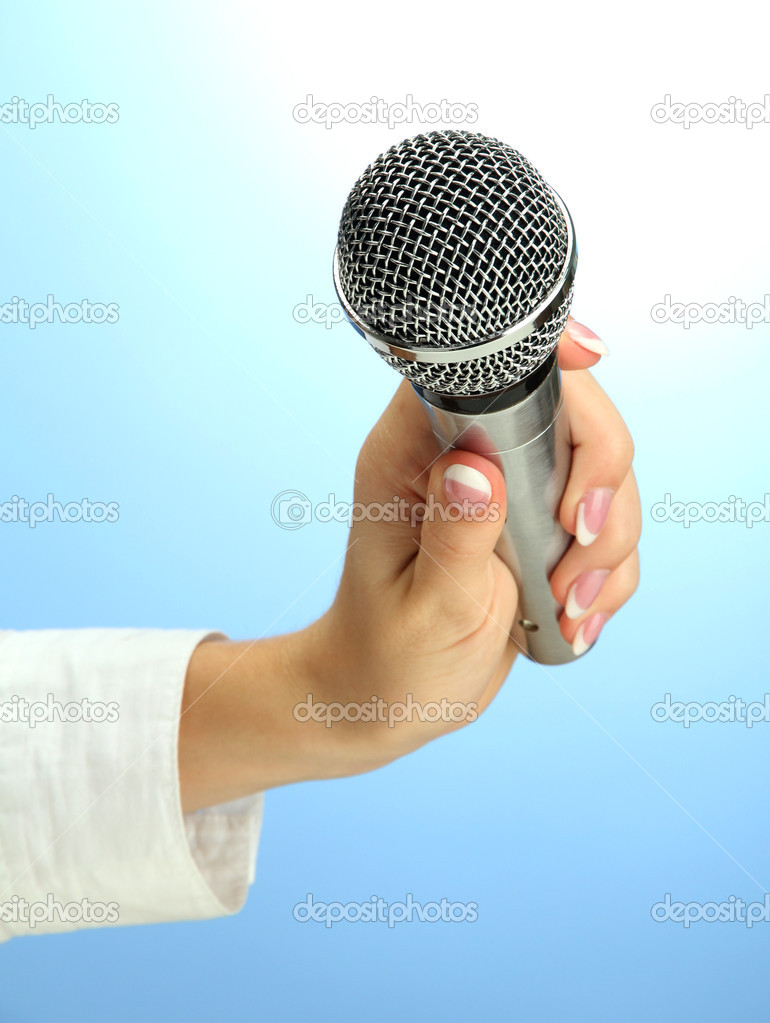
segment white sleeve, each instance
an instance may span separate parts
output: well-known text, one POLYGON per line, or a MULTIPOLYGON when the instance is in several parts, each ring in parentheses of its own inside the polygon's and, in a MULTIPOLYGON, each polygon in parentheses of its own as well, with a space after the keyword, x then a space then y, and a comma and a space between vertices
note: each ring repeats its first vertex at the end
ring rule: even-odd
POLYGON ((263 803, 261 794, 188 815, 182 815, 177 755, 180 706, 189 659, 199 642, 219 635, 202 631, 138 629, 88 629, 0 632, 0 941, 19 935, 79 929, 88 926, 121 925, 208 918, 239 911, 254 877, 263 803))

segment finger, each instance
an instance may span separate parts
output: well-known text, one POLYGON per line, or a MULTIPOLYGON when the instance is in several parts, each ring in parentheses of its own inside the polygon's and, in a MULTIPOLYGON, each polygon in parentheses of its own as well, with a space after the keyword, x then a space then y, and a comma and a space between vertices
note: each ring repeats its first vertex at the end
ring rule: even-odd
POLYGON ((586 601, 598 583, 602 572, 606 575, 626 560, 638 544, 641 531, 641 511, 637 486, 634 474, 631 470, 612 499, 607 520, 596 541, 587 547, 573 541, 551 576, 551 589, 557 601, 566 607, 577 601, 582 607, 587 607, 586 601), (582 585, 578 584, 578 578, 591 574, 591 579, 582 579, 582 585), (577 584, 581 593, 573 592, 577 584), (573 599, 570 603, 570 592, 573 599))
POLYGON ((358 458, 350 545, 356 559, 364 559, 374 580, 382 585, 397 577, 415 557, 415 541, 420 535, 419 512, 426 497, 430 467, 442 451, 431 430, 425 413, 410 383, 405 380, 401 384, 390 403, 366 439, 358 458), (380 512, 381 508, 389 511, 386 518, 380 512))
POLYGON ((560 520, 564 528, 575 536, 582 546, 588 546, 597 538, 607 520, 613 496, 628 475, 633 458, 633 443, 624 422, 608 397, 588 372, 583 371, 565 375, 563 379, 566 409, 570 427, 573 449, 569 479, 560 506, 560 520))
POLYGON ((610 353, 604 344, 594 332, 569 316, 563 333, 560 338, 558 348, 558 359, 560 368, 564 370, 576 370, 590 368, 598 362, 601 356, 605 356, 610 353))
MULTIPOLYGON (((612 572, 608 574, 596 597, 578 620, 571 620, 563 613, 560 619, 560 629, 565 640, 576 647, 576 651, 583 652, 595 642, 607 621, 628 601, 638 587, 639 579, 639 560, 638 553, 635 549, 628 558, 612 572), (594 621, 590 630, 580 629, 593 617, 594 621)), ((504 683, 514 659, 519 651, 513 639, 511 639, 496 672, 479 701, 479 711, 483 712, 490 704, 504 683)))
POLYGON ((630 598, 637 589, 639 581, 639 560, 638 553, 635 549, 628 558, 609 575, 594 600, 582 615, 576 619, 571 619, 564 612, 560 618, 560 629, 565 640, 571 644, 576 653, 583 653, 595 642, 606 623, 630 598))
POLYGON ((427 513, 420 530, 419 547, 414 568, 412 587, 416 596, 427 595, 439 604, 449 607, 466 598, 485 607, 489 599, 490 573, 497 570, 500 563, 493 551, 505 523, 506 507, 505 483, 502 474, 493 463, 475 453, 454 450, 441 456, 431 469, 426 498, 427 513))

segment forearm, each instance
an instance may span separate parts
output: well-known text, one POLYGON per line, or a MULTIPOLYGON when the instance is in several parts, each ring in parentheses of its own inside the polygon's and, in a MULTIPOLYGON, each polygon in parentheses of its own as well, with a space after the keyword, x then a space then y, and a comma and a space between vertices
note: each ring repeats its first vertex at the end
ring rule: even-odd
POLYGON ((317 622, 303 631, 264 640, 239 642, 212 640, 198 645, 190 661, 185 683, 179 733, 179 765, 182 806, 184 813, 226 802, 266 789, 299 781, 345 776, 368 770, 385 761, 370 760, 365 750, 347 741, 349 729, 327 728, 321 722, 298 720, 293 709, 306 701, 309 693, 317 700, 323 683, 317 665, 334 661, 334 652, 326 649, 321 623, 317 622))

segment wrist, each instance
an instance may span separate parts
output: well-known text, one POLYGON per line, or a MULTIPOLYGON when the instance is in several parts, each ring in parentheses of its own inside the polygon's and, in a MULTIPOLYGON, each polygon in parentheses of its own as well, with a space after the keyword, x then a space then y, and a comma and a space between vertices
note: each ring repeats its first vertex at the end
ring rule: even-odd
POLYGON ((236 642, 214 639, 199 644, 191 658, 185 682, 179 733, 179 772, 183 812, 224 803, 269 788, 301 781, 341 777, 374 769, 390 758, 373 756, 371 743, 364 742, 360 731, 343 722, 331 728, 306 716, 302 706, 327 700, 328 671, 339 657, 327 636, 324 618, 301 631, 260 641, 236 642))
POLYGON ((340 637, 334 626, 334 608, 295 636, 290 651, 295 697, 291 710, 293 733, 298 749, 302 751, 308 778, 327 779, 356 775, 384 766, 399 754, 389 752, 390 734, 381 722, 348 719, 345 714, 346 709, 359 706, 362 692, 360 674, 349 662, 351 654, 350 645, 340 637))

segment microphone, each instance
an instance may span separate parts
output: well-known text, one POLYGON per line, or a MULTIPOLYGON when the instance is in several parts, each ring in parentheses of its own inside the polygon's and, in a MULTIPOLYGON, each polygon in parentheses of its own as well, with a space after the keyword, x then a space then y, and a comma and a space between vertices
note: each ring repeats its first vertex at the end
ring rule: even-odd
POLYGON ((573 223, 565 204, 534 167, 511 146, 479 134, 449 130, 417 135, 391 147, 368 166, 350 191, 342 213, 334 259, 334 285, 347 318, 387 363, 412 382, 441 446, 478 452, 496 463, 505 477, 508 505, 507 520, 496 551, 512 571, 518 586, 519 604, 511 635, 528 657, 539 663, 553 665, 576 659, 557 626, 561 607, 550 592, 549 577, 572 540, 556 518, 570 469, 572 450, 555 349, 570 309, 577 258, 573 223))

